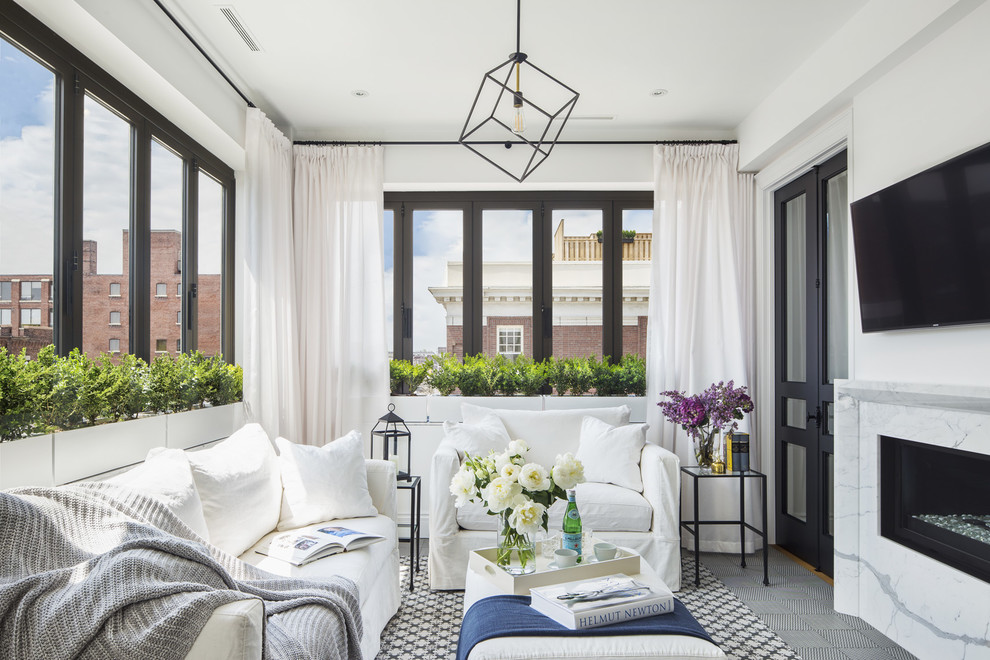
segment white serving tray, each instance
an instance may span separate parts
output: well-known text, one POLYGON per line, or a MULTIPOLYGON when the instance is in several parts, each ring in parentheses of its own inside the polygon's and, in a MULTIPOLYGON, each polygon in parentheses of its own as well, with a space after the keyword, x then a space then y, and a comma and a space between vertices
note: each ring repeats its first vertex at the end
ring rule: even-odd
MULTIPOLYGON (((593 554, 584 555, 583 562, 572 567, 562 568, 551 567, 552 559, 543 557, 539 542, 536 547, 536 571, 527 575, 513 576, 495 564, 497 548, 493 547, 471 551, 469 559, 469 568, 493 583, 504 594, 529 595, 531 588, 578 580, 604 576, 619 573, 634 575, 640 573, 640 556, 628 549, 618 548, 616 557, 610 560, 598 561, 593 554)), ((600 541, 593 539, 588 543, 589 547, 600 541)))

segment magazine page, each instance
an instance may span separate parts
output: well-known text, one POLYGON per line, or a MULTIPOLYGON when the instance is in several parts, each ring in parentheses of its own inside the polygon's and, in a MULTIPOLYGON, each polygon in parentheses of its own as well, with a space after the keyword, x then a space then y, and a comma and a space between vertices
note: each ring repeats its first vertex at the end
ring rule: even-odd
POLYGON ((322 527, 281 533, 274 536, 266 547, 258 548, 257 553, 284 560, 295 565, 301 565, 334 554, 366 546, 385 539, 380 535, 362 532, 338 526, 328 525, 322 527))

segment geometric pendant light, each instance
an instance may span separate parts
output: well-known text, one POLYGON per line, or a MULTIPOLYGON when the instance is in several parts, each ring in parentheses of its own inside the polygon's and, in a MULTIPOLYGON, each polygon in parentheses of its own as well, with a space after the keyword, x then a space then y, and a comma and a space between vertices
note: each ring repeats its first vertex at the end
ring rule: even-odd
POLYGON ((530 62, 520 48, 521 0, 517 0, 517 35, 516 52, 509 55, 509 59, 485 73, 458 141, 520 183, 529 176, 550 154, 579 97, 577 92, 530 62))

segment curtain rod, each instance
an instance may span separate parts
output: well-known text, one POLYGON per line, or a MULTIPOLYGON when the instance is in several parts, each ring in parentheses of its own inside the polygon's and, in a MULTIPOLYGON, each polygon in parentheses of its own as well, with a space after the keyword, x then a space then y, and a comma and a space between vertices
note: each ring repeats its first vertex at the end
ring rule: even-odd
MULTIPOLYGON (((460 141, 334 141, 301 140, 292 142, 294 145, 309 146, 318 146, 322 145, 335 146, 438 146, 461 145, 460 141)), ((737 140, 666 140, 644 141, 573 141, 561 140, 553 144, 560 145, 667 145, 720 144, 724 145, 737 143, 737 140)), ((504 145, 507 141, 472 141, 472 144, 495 145, 504 145)))
POLYGON ((160 0, 153 0, 160 9, 213 67, 227 83, 246 103, 251 108, 255 108, 255 105, 235 84, 176 18, 163 4, 160 0))

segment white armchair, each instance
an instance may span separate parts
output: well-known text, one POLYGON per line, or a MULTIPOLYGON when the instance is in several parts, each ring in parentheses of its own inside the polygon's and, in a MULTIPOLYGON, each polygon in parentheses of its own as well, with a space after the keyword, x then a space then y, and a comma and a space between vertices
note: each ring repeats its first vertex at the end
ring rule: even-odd
MULTIPOLYGON (((675 454, 648 442, 641 451, 639 465, 643 486, 642 492, 607 483, 584 483, 577 486, 577 499, 584 526, 599 538, 636 551, 649 563, 672 590, 680 589, 679 497, 679 460, 675 454)), ((432 589, 463 589, 470 550, 495 545, 496 519, 475 503, 457 509, 447 487, 464 457, 449 438, 444 438, 433 457, 431 468, 429 573, 432 589)), ((494 413, 501 419, 510 437, 525 439, 531 447, 531 459, 550 465, 557 453, 577 453, 582 420, 586 416, 596 417, 615 426, 628 422, 629 411, 627 407, 552 411, 525 411, 480 408, 466 403, 463 407, 465 423, 469 424, 483 414, 494 413)), ((565 503, 559 501, 550 510, 550 530, 560 530, 565 503)))

